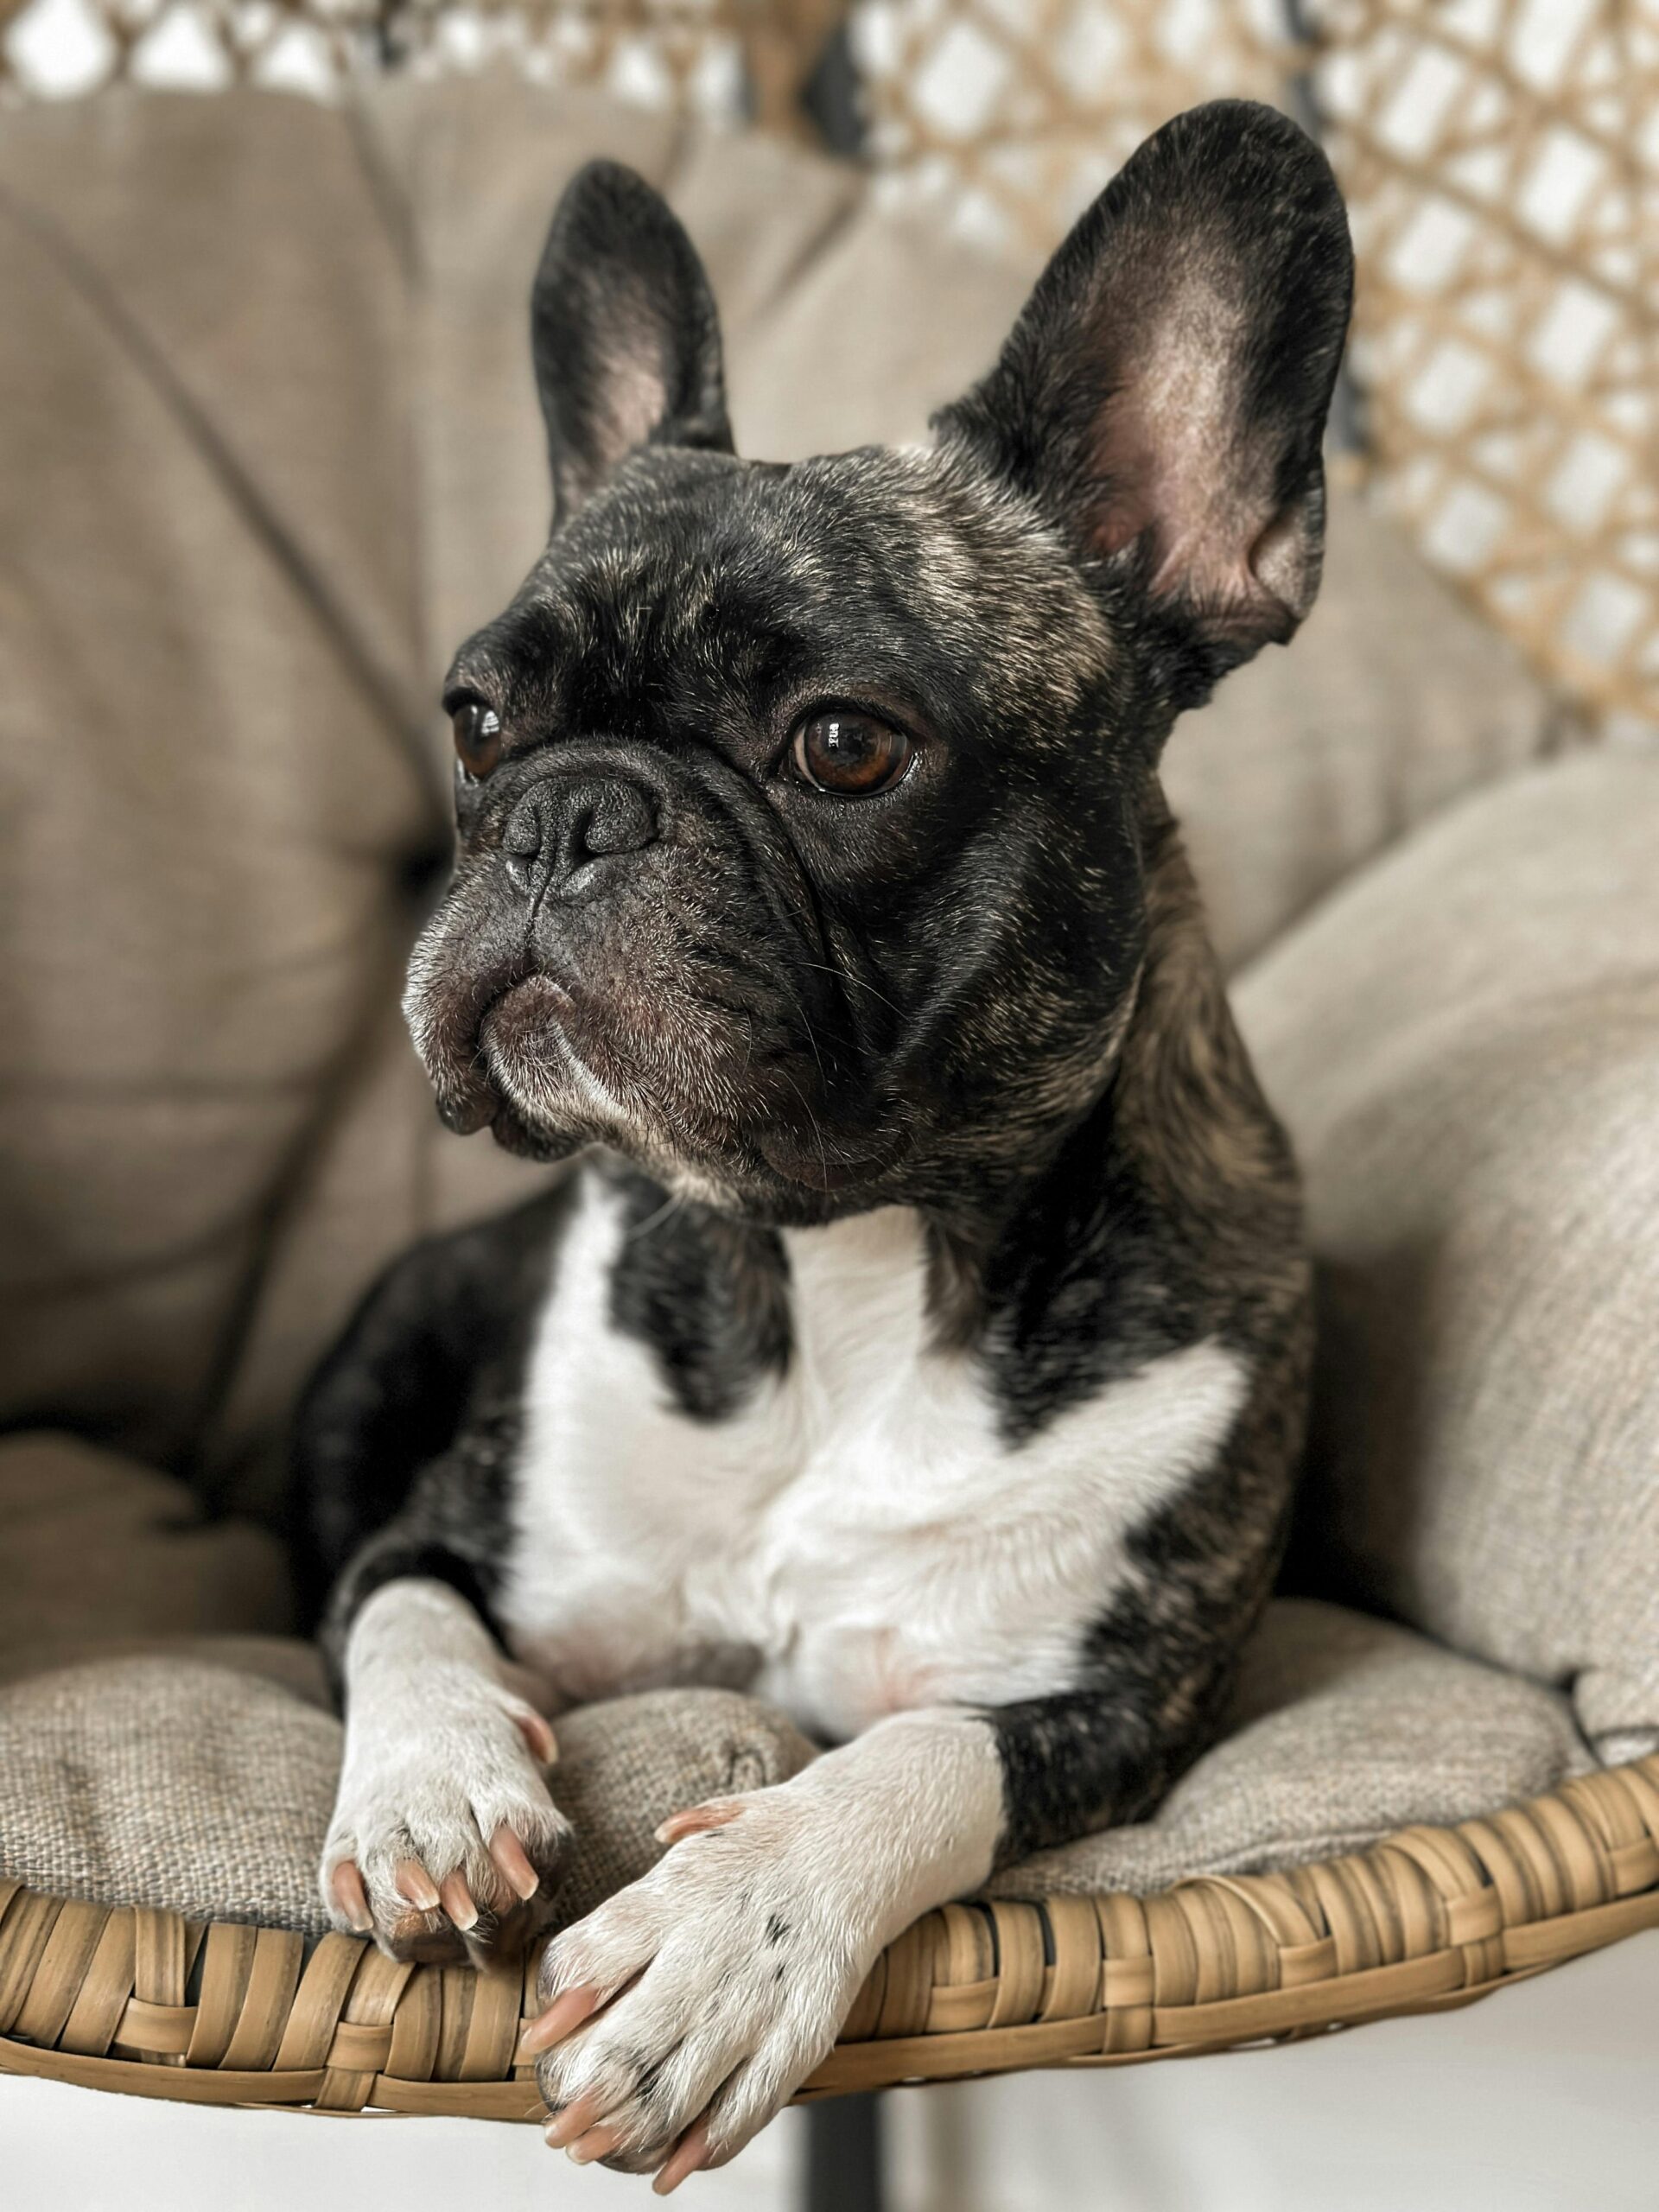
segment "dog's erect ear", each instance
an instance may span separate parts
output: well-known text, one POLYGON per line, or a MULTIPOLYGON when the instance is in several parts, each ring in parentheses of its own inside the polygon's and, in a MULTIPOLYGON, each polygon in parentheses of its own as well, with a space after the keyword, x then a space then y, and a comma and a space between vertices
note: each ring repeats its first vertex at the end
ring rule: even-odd
POLYGON ((532 353, 554 480, 556 525, 579 507, 629 453, 650 444, 733 449, 726 409, 717 312, 701 261, 680 223, 658 194, 630 168, 601 161, 583 168, 567 188, 553 219, 531 294, 532 353))
POLYGON ((1300 129, 1275 111, 1252 104, 1219 101, 1177 117, 1140 148, 1058 247, 1018 321, 995 369, 937 423, 1051 514, 1080 555, 1141 588, 1152 631, 1168 645, 1168 683, 1176 704, 1192 704, 1218 676, 1270 640, 1287 640, 1312 605, 1319 579, 1324 505, 1321 437, 1351 308, 1353 263, 1344 207, 1326 159, 1300 129))

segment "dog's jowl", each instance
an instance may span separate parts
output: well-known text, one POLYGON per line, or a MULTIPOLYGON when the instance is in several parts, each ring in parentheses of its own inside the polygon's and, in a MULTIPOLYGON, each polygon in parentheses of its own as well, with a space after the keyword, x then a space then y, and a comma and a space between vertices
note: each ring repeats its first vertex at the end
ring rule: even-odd
POLYGON ((589 168, 564 195, 535 283, 532 339, 555 484, 550 540, 511 606, 460 649, 450 676, 459 847, 453 883, 412 960, 406 1012, 446 1122, 539 1158, 588 1154, 551 1196, 404 1259, 375 1289, 313 1388, 300 1425, 298 1520, 346 1717, 346 1754, 321 1878, 331 1911, 401 1955, 486 1955, 553 1919, 566 1838, 546 1717, 571 1702, 656 1683, 716 1681, 773 1699, 833 1748, 785 1785, 684 1811, 658 1866, 548 1948, 538 2074, 559 2139, 668 2183, 740 2147, 821 2057, 876 1952, 914 1916, 1036 1847, 1143 1815, 1206 1741, 1277 1561, 1302 1421, 1308 1298, 1294 1166, 1233 1028, 1157 763, 1174 718, 1308 612, 1320 571, 1323 424, 1350 306, 1344 215, 1323 156, 1275 112, 1229 103, 1180 117, 1142 147, 1059 248, 989 373, 936 421, 933 445, 772 465, 733 454, 715 308, 691 245, 658 198, 626 171, 589 168))

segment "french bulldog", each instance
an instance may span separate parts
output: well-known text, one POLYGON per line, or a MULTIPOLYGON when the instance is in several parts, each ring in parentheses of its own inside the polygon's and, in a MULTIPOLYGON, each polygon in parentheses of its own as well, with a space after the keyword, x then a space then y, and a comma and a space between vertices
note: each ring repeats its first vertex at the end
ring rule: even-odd
POLYGON ((1211 1737, 1281 1552, 1305 1415, 1310 1295, 1294 1164, 1235 1030, 1158 764, 1173 722, 1264 644, 1288 640, 1316 595, 1324 512, 1321 435, 1351 308, 1351 257, 1341 198, 1321 152, 1276 111, 1223 102, 1179 116, 1142 145, 1058 248, 989 372, 936 418, 931 444, 772 465, 734 455, 715 304, 693 245, 659 197, 625 168, 587 168, 558 205, 532 292, 533 353, 554 480, 551 536, 511 605, 459 650, 448 682, 459 846, 452 882, 412 956, 405 1012, 446 1123, 541 1160, 586 1156, 549 1195, 402 1259, 371 1294, 307 1396, 296 1461, 305 1566, 345 1700, 345 1760, 320 1877, 328 1911, 398 1956, 487 1956, 550 1923, 569 1831, 548 1777, 552 1716, 573 1702, 666 1682, 736 1684, 778 1704, 830 1748, 792 1780, 680 1811, 653 1870, 550 1942, 529 2037, 555 2142, 671 2186, 738 2151, 821 2060, 879 1950, 919 1915, 1037 1848, 1144 1815, 1211 1737))

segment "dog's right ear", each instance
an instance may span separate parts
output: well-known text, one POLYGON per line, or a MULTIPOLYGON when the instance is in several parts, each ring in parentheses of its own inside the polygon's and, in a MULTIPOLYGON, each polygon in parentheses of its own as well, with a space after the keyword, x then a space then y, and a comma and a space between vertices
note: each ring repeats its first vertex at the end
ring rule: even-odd
POLYGON ((1141 636, 1160 665, 1172 705, 1196 704, 1217 677, 1271 640, 1285 641, 1309 610, 1319 584, 1324 510, 1320 441, 1352 298, 1352 257, 1342 200, 1325 155, 1284 115, 1249 103, 1217 102, 1176 118, 1140 147, 1055 252, 991 373, 938 420, 942 432, 1033 500, 1062 531, 1090 574, 1139 597, 1141 636))
POLYGON ((538 393, 548 434, 556 527, 580 506, 630 453, 650 444, 731 450, 717 313, 703 267, 686 232, 660 196, 632 169, 598 161, 579 171, 556 210, 532 290, 532 353, 538 393))

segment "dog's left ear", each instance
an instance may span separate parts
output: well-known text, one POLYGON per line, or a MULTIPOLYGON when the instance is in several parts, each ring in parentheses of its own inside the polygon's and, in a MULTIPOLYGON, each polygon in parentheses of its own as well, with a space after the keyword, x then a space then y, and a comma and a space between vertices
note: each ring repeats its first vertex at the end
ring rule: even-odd
POLYGON ((634 172, 617 163, 596 161, 577 173, 556 210, 532 289, 531 319, 534 370, 549 442, 556 527, 581 505, 631 452, 652 444, 733 450, 726 406, 717 312, 702 263, 683 227, 661 197, 634 172))
POLYGON ((1056 251, 990 374, 937 421, 944 439, 960 441, 1058 522, 1084 564, 1139 593, 1173 705, 1195 704, 1220 675, 1271 640, 1286 641, 1312 606, 1319 579, 1324 512, 1321 437, 1351 308, 1353 260, 1343 204, 1325 157, 1297 126, 1274 110, 1246 102, 1215 102, 1178 117, 1141 145, 1056 251))

